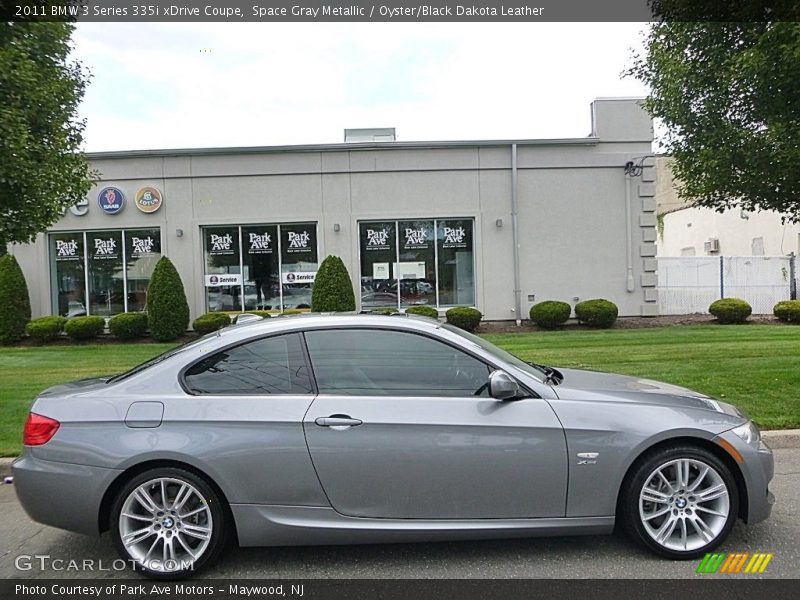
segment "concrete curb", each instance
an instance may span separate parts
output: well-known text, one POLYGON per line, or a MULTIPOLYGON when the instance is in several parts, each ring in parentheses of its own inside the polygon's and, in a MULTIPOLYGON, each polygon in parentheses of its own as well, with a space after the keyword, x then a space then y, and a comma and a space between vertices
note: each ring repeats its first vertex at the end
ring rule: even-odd
MULTIPOLYGON (((800 448, 800 429, 794 429, 792 430, 770 430, 762 432, 762 436, 766 443, 773 449, 791 449, 800 448)), ((15 457, 0 457, 0 475, 4 476, 10 473, 10 467, 15 457)))

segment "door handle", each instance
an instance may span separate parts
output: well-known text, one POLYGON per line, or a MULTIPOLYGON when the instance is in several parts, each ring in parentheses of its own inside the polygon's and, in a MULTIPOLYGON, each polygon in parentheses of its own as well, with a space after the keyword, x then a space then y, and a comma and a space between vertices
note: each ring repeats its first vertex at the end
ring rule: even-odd
POLYGON ((315 419, 315 424, 319 426, 337 428, 346 428, 362 424, 361 420, 352 418, 346 415, 333 415, 328 417, 322 417, 315 419))

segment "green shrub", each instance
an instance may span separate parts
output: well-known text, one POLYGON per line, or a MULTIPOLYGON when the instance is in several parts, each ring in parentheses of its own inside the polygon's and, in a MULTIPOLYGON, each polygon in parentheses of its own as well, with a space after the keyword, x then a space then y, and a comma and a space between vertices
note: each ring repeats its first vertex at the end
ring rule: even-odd
POLYGON ((157 341, 172 341, 185 333, 189 323, 189 308, 181 279, 172 262, 165 255, 157 263, 152 274, 148 290, 146 303, 148 319, 148 323, 152 338, 157 341))
POLYGON ((290 315, 303 314, 304 311, 296 308, 290 308, 282 311, 280 314, 286 315, 290 315))
POLYGON ((719 322, 723 324, 727 324, 744 323, 752 313, 752 308, 746 301, 736 298, 724 298, 713 302, 709 307, 709 313, 716 317, 719 322))
POLYGON ((613 302, 603 299, 592 299, 577 303, 575 306, 575 314, 579 322, 583 323, 589 326, 599 328, 608 328, 612 326, 616 320, 618 315, 618 308, 613 302))
POLYGON ((244 314, 251 314, 259 316, 265 318, 271 318, 273 314, 266 310, 248 310, 244 312, 246 313, 244 314))
POLYGON ((118 338, 128 340, 142 337, 146 334, 148 323, 148 318, 145 312, 131 312, 127 313, 120 313, 110 318, 108 325, 110 333, 118 338))
POLYGON ((80 316, 68 319, 64 327, 65 333, 72 339, 78 341, 92 339, 98 337, 103 331, 105 327, 105 319, 100 316, 80 316))
POLYGON ((479 310, 471 307, 457 307, 449 309, 446 313, 446 321, 450 324, 470 332, 474 332, 481 320, 483 315, 479 310))
POLYGON ((793 323, 800 323, 800 300, 790 300, 788 301, 783 301, 779 302, 774 306, 773 313, 781 321, 793 323))
POLYGON ((40 343, 48 342, 53 340, 61 334, 67 321, 66 317, 56 316, 46 316, 30 321, 26 327, 26 331, 31 338, 40 343))
POLYGON ((311 308, 313 312, 339 312, 354 311, 356 306, 352 283, 348 272, 342 260, 338 256, 330 255, 324 259, 317 272, 314 283, 312 293, 311 308))
POLYGON ((19 265, 14 256, 7 254, 0 258, 0 343, 7 344, 19 341, 25 333, 26 325, 31 317, 30 303, 26 281, 19 265))
POLYGON ((199 335, 203 335, 221 329, 230 325, 231 321, 230 316, 224 312, 211 312, 202 315, 194 320, 192 323, 192 327, 199 335))
POLYGON ((532 306, 529 313, 530 318, 534 323, 540 327, 548 329, 553 329, 561 327, 569 319, 572 309, 568 303, 559 301, 543 301, 532 306))
POLYGON ((406 314, 417 315, 438 319, 439 315, 437 309, 431 306, 423 305, 419 305, 415 306, 412 306, 405 309, 406 314))

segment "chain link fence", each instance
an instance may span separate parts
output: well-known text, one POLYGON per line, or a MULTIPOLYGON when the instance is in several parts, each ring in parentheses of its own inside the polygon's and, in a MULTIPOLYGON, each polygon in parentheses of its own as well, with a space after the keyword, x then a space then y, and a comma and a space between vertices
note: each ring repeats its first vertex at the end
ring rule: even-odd
POLYGON ((701 313, 707 314, 709 305, 718 298, 731 297, 744 299, 752 306, 754 314, 771 314, 776 302, 797 298, 796 256, 767 257, 763 256, 742 256, 738 257, 662 257, 658 259, 658 282, 660 315, 679 315, 701 313))

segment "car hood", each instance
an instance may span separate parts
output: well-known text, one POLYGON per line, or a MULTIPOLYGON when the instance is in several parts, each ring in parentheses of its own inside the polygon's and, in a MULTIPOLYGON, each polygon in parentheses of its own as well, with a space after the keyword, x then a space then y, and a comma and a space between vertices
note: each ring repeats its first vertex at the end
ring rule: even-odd
POLYGON ((616 374, 564 368, 557 369, 565 378, 554 390, 560 399, 595 399, 599 401, 612 399, 617 401, 644 404, 652 404, 709 410, 744 418, 747 417, 736 407, 694 390, 658 381, 616 374))

